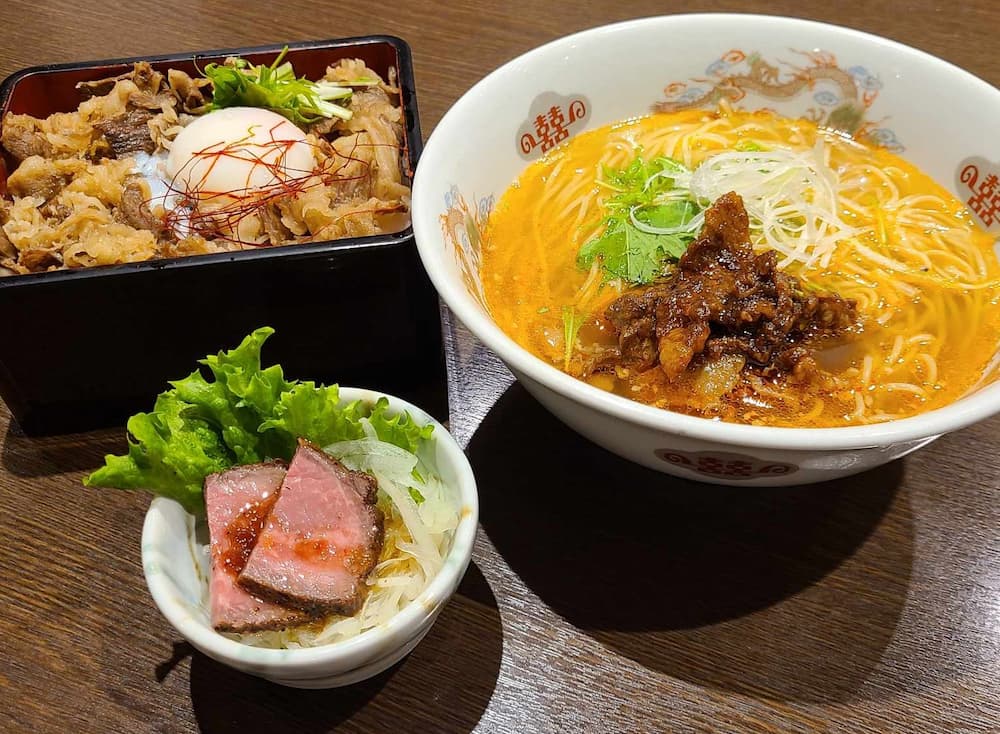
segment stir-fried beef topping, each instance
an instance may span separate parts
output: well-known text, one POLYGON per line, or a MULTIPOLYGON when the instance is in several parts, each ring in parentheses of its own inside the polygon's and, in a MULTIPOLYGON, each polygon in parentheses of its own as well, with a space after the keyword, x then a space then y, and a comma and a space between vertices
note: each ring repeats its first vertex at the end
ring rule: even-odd
POLYGON ((741 198, 733 192, 720 197, 705 213, 705 223, 699 238, 689 246, 673 271, 661 282, 623 294, 609 306, 605 315, 617 331, 621 366, 642 371, 658 365, 671 380, 678 376, 697 358, 711 361, 730 354, 744 357, 748 366, 767 374, 778 372, 800 375, 815 369, 813 351, 823 340, 844 335, 859 323, 856 304, 835 294, 807 292, 799 279, 778 269, 776 252, 755 253, 749 241, 749 220, 741 198))

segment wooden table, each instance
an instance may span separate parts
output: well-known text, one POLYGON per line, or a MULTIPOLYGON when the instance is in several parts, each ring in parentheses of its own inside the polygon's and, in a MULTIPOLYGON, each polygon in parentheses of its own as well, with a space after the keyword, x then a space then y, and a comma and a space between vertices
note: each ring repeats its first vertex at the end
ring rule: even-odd
MULTIPOLYGON (((147 496, 83 490, 79 480, 105 453, 123 448, 122 430, 50 439, 25 439, 0 409, 0 731, 5 732, 512 732, 975 732, 1000 731, 1000 418, 947 437, 906 460, 850 480, 803 488, 753 490, 686 483, 630 466, 576 437, 541 409, 467 333, 448 325, 452 361, 464 367, 452 386, 453 429, 467 444, 482 492, 482 526, 470 572, 427 639, 404 662, 375 679, 345 690, 298 692, 236 673, 191 650, 158 614, 146 592, 139 560, 139 535, 147 496)), ((917 46, 1000 85, 1000 5, 993 0, 940 4, 922 0, 882 3, 771 0, 722 3, 621 2, 399 3, 381 20, 359 2, 245 2, 235 9, 198 1, 101 3, 95 0, 1 0, 0 77, 33 64, 374 33, 395 33, 413 44, 423 128, 428 134, 451 103, 483 74, 519 53, 564 33, 627 17, 694 10, 768 11, 847 24, 917 46)), ((16 328, 17 314, 3 314, 4 329, 16 328)))

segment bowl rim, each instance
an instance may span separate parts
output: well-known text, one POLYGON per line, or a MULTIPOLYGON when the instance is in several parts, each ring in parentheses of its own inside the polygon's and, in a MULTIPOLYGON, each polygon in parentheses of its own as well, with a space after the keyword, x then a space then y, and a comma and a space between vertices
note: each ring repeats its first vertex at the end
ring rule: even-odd
MULTIPOLYGON (((0 82, 0 119, 4 115, 16 86, 25 78, 33 76, 128 65, 138 62, 165 63, 219 57, 278 53, 286 46, 290 54, 299 51, 351 48, 384 44, 392 47, 396 54, 400 105, 403 115, 404 145, 399 154, 413 174, 423 150, 423 137, 421 131, 411 48, 405 40, 395 35, 375 34, 365 36, 222 48, 37 65, 16 70, 0 82)), ((307 259, 337 251, 406 246, 413 241, 412 208, 410 222, 404 229, 397 232, 226 252, 153 259, 145 261, 31 273, 0 277, 0 289, 26 287, 97 278, 138 277, 144 273, 201 266, 206 267, 218 266, 223 263, 258 262, 278 257, 307 259)))
POLYGON ((527 351, 501 330, 469 295, 464 287, 448 276, 442 263, 446 250, 438 223, 439 207, 429 179, 448 155, 447 141, 465 132, 464 118, 479 107, 477 102, 493 85, 516 70, 575 44, 650 26, 677 23, 744 23, 778 24, 860 41, 884 48, 917 64, 935 66, 973 85, 979 94, 1000 98, 1000 90, 975 75, 951 63, 903 43, 845 26, 779 15, 728 13, 692 13, 645 17, 591 28, 550 41, 504 63, 467 90, 441 118, 425 146, 422 161, 414 177, 411 213, 418 253, 437 291, 459 319, 510 367, 519 379, 523 375, 567 399, 616 418, 664 433, 713 443, 754 448, 796 450, 837 450, 868 449, 937 436, 966 426, 1000 412, 1000 380, 944 406, 909 417, 873 424, 820 428, 756 426, 688 415, 646 405, 604 391, 565 373, 527 351))
MULTIPOLYGON (((399 641, 390 648, 395 649, 410 640, 428 618, 434 618, 438 609, 448 602, 463 577, 470 562, 478 526, 479 504, 476 481, 469 461, 463 450, 444 426, 426 412, 401 398, 365 388, 339 387, 341 399, 371 401, 386 396, 393 412, 408 411, 419 425, 434 425, 434 436, 438 447, 448 455, 456 470, 457 482, 453 490, 459 503, 459 521, 454 533, 451 547, 444 558, 442 567, 415 599, 385 622, 348 639, 308 648, 285 649, 255 647, 231 639, 193 618, 172 590, 175 586, 164 573, 147 573, 147 561, 155 555, 167 560, 168 555, 153 549, 160 546, 152 535, 163 532, 162 520, 158 508, 167 502, 191 517, 174 500, 155 496, 146 512, 141 535, 141 552, 144 578, 155 604, 165 618, 182 636, 207 655, 238 669, 251 668, 273 678, 340 659, 367 661, 366 655, 379 649, 380 642, 387 640, 399 641)), ((188 562, 189 554, 174 562, 188 562)))

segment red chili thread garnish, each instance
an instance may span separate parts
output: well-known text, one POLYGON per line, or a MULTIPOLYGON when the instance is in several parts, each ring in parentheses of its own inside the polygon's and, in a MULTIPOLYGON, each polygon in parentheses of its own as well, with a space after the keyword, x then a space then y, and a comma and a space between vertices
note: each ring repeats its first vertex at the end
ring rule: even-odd
MULTIPOLYGON (((292 197, 314 188, 350 181, 364 180, 370 173, 370 163, 355 156, 359 147, 390 147, 398 150, 399 146, 378 143, 362 144, 355 139, 351 151, 346 155, 333 148, 323 164, 308 170, 286 167, 287 156, 294 145, 302 143, 321 150, 320 145, 307 140, 276 138, 275 131, 283 122, 269 129, 269 141, 252 142, 254 126, 249 127, 245 137, 228 144, 216 144, 194 152, 191 158, 167 183, 168 194, 177 196, 177 204, 161 216, 164 228, 176 232, 187 230, 210 239, 219 239, 246 246, 265 247, 271 244, 246 241, 239 238, 239 225, 245 218, 255 216, 264 208, 282 199, 292 197), (215 167, 224 158, 250 163, 243 187, 226 191, 214 191, 207 188, 206 181, 215 167), (188 170, 204 159, 210 163, 197 180, 188 182, 187 186, 178 185, 177 180, 188 170), (250 181, 261 167, 269 173, 272 182, 264 186, 253 186, 250 181), (354 162, 363 169, 355 175, 347 175, 342 172, 354 162)), ((399 207, 369 207, 346 213, 335 220, 340 221, 350 215, 397 211, 399 207)))

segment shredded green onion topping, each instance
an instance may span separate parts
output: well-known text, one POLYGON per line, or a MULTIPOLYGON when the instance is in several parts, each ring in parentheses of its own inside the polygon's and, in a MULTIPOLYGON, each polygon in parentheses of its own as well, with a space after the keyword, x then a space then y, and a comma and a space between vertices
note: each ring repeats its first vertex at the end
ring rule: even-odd
POLYGON ((240 57, 229 58, 223 64, 209 63, 202 74, 212 82, 214 95, 209 110, 239 106, 260 107, 281 114, 295 124, 306 125, 330 118, 350 119, 353 112, 332 100, 348 101, 353 93, 352 86, 371 86, 378 83, 373 79, 359 79, 349 85, 321 80, 316 82, 296 77, 291 62, 283 61, 288 51, 287 45, 270 65, 254 65, 240 57))

